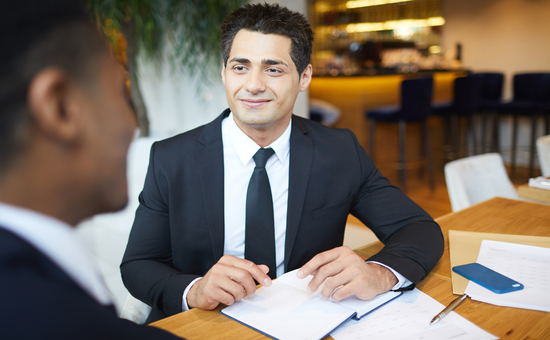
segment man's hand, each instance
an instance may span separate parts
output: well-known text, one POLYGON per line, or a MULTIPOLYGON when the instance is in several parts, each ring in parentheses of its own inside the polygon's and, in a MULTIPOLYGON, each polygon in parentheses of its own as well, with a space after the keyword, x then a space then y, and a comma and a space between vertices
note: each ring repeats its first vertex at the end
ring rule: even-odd
POLYGON ((187 303, 190 308, 197 308, 211 310, 217 307, 219 303, 230 305, 243 299, 245 295, 250 296, 254 294, 256 290, 256 284, 253 279, 265 286, 271 286, 271 280, 267 273, 270 269, 265 265, 257 265, 250 261, 228 255, 224 255, 206 274, 203 278, 194 283, 190 289, 187 296, 187 303))
POLYGON ((388 269, 380 265, 373 263, 367 263, 358 255, 345 245, 319 254, 314 257, 301 268, 297 274, 298 278, 304 278, 310 275, 315 275, 307 287, 313 292, 316 291, 323 282, 328 278, 322 291, 322 297, 327 300, 333 292, 332 299, 338 301, 355 294, 359 298, 363 300, 369 300, 380 294, 390 290, 398 281, 395 275, 388 269))

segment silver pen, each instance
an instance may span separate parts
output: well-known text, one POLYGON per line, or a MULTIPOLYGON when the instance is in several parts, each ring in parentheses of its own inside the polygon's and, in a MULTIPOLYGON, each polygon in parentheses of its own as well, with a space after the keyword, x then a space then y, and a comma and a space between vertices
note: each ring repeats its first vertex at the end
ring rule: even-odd
POLYGON ((441 320, 448 314, 461 304, 461 303, 469 296, 465 294, 461 296, 452 301, 448 306, 439 313, 431 320, 430 325, 431 325, 435 324, 441 320))

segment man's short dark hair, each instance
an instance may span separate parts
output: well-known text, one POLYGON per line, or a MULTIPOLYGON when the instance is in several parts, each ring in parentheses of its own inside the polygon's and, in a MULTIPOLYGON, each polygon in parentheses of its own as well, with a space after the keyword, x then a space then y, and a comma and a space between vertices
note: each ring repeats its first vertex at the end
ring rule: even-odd
POLYGON ((28 140, 32 120, 27 101, 28 88, 33 77, 45 68, 54 67, 61 69, 73 79, 85 81, 93 76, 99 53, 106 52, 103 39, 80 1, 72 0, 17 0, 13 1, 0 1, 0 45, 2 49, 0 56, 0 175, 4 172, 25 146, 28 140))
POLYGON ((223 22, 221 27, 222 33, 221 43, 222 47, 222 54, 224 65, 226 65, 234 38, 239 31, 243 29, 264 34, 275 34, 285 36, 291 39, 291 48, 290 55, 296 66, 299 76, 303 72, 309 63, 312 51, 312 45, 314 38, 314 34, 309 23, 304 15, 290 10, 277 4, 266 4, 260 4, 246 5, 242 8, 237 9, 226 17, 223 22))

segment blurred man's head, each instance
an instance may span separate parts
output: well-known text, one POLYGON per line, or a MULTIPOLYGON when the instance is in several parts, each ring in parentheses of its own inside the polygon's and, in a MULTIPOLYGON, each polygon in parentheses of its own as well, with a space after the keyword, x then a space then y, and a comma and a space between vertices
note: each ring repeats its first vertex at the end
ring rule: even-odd
POLYGON ((79 1, 69 0, 50 1, 30 0, 0 2, 0 44, 3 48, 0 54, 0 200, 34 209, 65 220, 72 224, 89 215, 123 208, 127 201, 126 166, 126 154, 135 126, 134 116, 127 97, 122 70, 111 57, 102 37, 79 1), (50 195, 50 202, 43 201, 50 195))

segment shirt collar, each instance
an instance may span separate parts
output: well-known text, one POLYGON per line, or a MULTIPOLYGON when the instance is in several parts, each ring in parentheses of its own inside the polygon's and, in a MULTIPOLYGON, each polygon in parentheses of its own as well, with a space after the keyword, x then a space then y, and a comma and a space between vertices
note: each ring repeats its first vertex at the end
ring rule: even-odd
POLYGON ((46 215, 27 209, 6 204, 0 202, 0 226, 5 229, 15 234, 32 245, 56 264, 80 287, 101 304, 106 305, 112 303, 111 295, 105 285, 92 255, 72 227, 61 221, 46 215))
MULTIPOLYGON (((260 146, 244 133, 237 125, 234 120, 234 116, 231 112, 227 119, 229 138, 233 144, 239 158, 244 165, 248 164, 252 159, 255 154, 260 148, 260 146)), ((290 140, 292 121, 291 119, 288 126, 285 130, 282 135, 269 145, 275 152, 277 159, 284 164, 289 156, 290 146, 290 140)))

